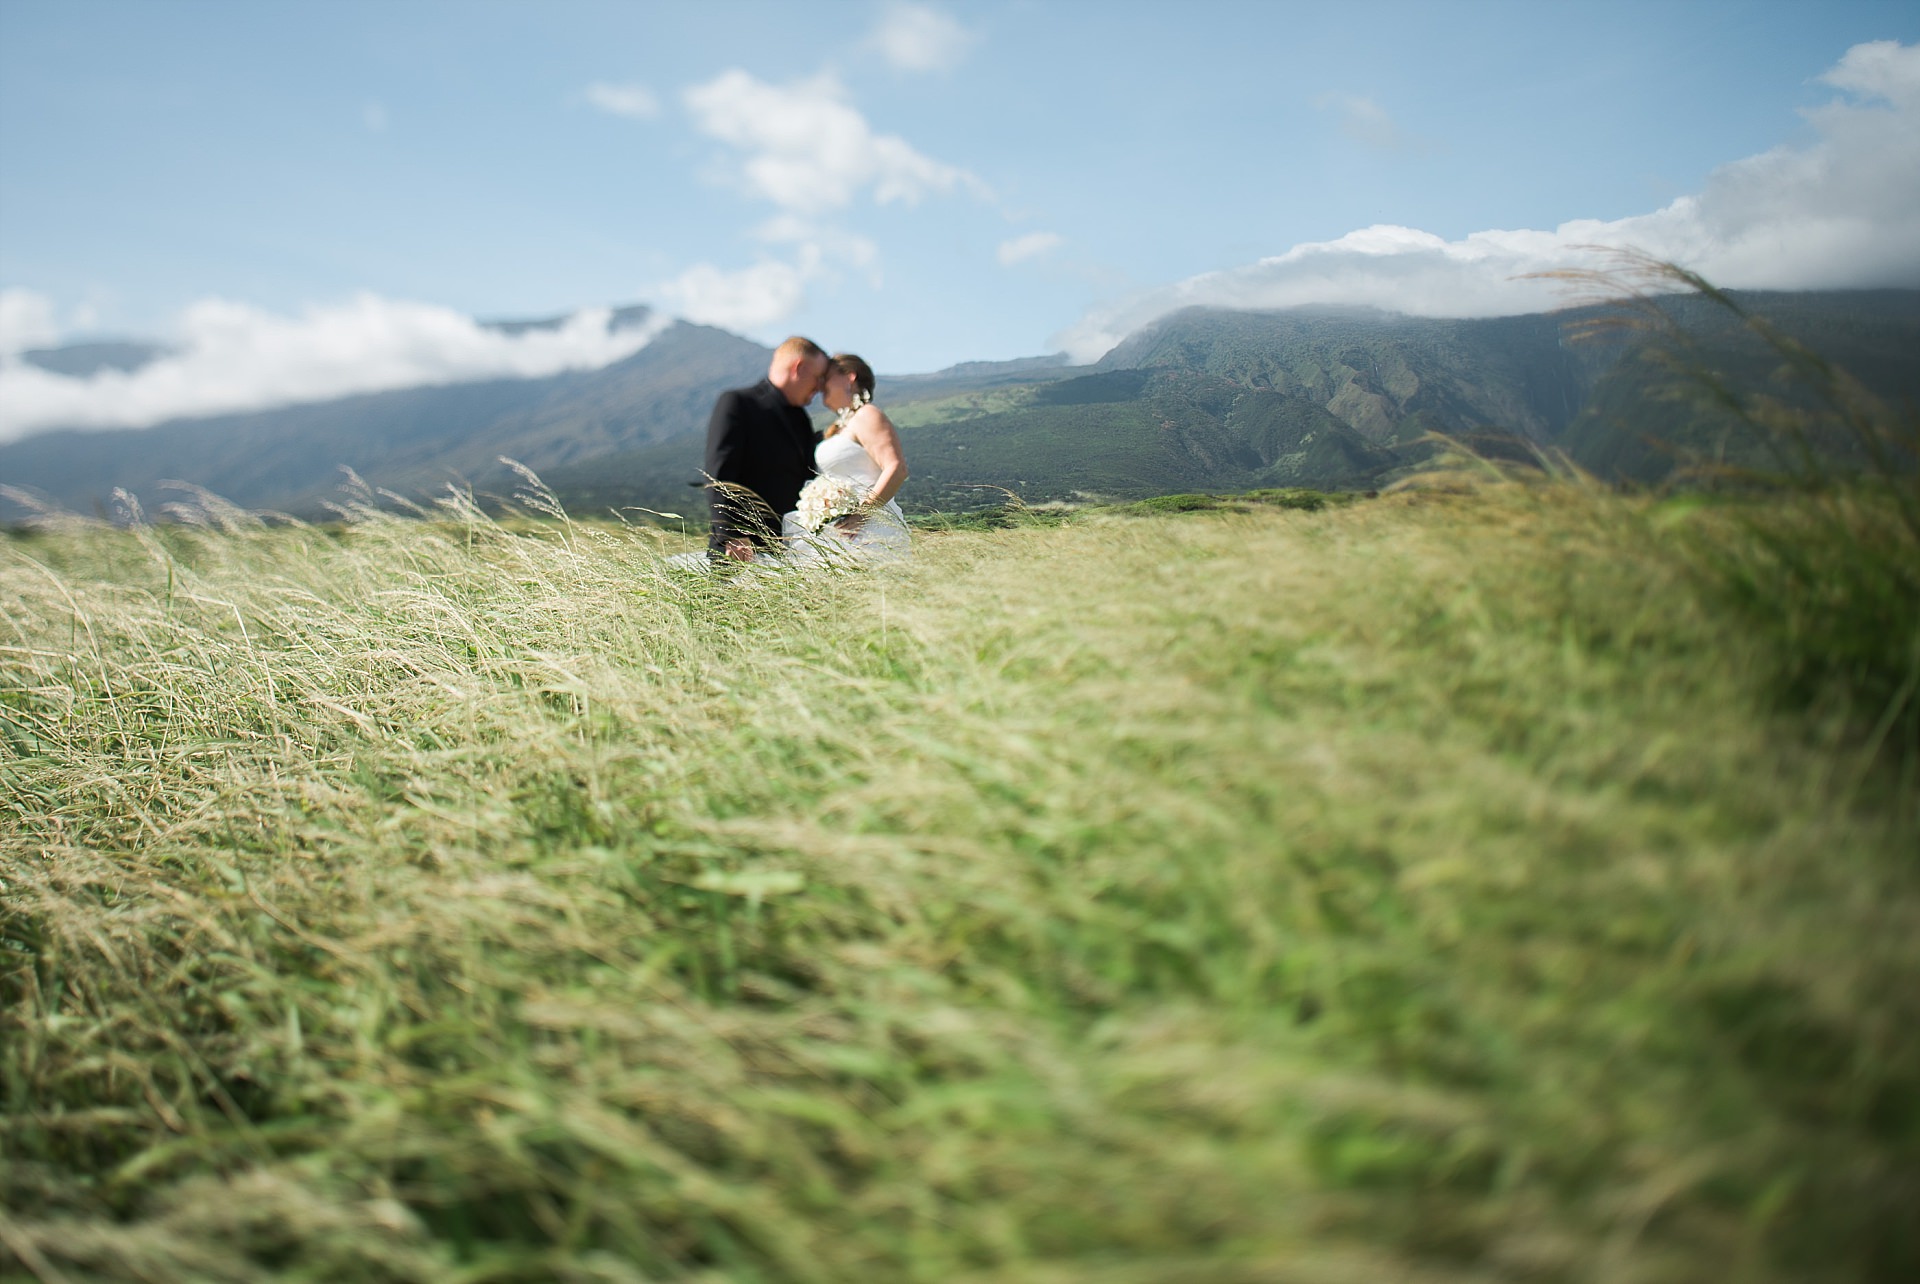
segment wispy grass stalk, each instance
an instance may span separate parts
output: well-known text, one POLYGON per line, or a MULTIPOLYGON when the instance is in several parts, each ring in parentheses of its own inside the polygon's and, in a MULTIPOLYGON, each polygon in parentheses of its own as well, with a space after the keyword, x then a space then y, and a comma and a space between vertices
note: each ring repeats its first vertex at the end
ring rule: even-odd
POLYGON ((65 1279, 667 1280, 1896 1279, 1920 1259, 1910 1216, 1920 1194, 1920 901, 1911 810, 1842 793, 1819 726, 1764 705, 1768 644, 1688 579, 1683 534, 1654 502, 1569 486, 1489 486, 1459 494, 1413 492, 1313 513, 1262 506, 917 535, 916 560, 872 575, 678 575, 660 557, 682 542, 644 527, 497 522, 456 494, 427 522, 351 505, 342 525, 254 527, 208 508, 203 522, 123 529, 73 521, 0 548, 0 1263, 65 1279))
POLYGON ((1587 297, 1617 305, 1588 323, 1583 337, 1629 336, 1640 354, 1669 372, 1668 394, 1733 428, 1747 463, 1689 453, 1681 443, 1664 443, 1680 460, 1675 486, 1730 493, 1738 502, 1700 525, 1694 551, 1707 583, 1774 643, 1778 689, 1799 708, 1825 703, 1849 710, 1872 757, 1890 745, 1906 771, 1920 769, 1920 410, 1893 407, 1812 347, 1689 269, 1626 252, 1603 270, 1553 273, 1587 297), (1773 365, 1771 378, 1761 385, 1726 370, 1727 340, 1713 327, 1684 323, 1674 300, 1700 300, 1773 365))

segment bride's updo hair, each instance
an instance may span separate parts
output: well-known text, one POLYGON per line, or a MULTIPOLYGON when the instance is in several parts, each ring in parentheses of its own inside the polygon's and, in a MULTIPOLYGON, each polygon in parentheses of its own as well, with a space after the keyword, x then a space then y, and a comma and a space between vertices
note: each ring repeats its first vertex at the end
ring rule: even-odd
POLYGON ((838 372, 852 374, 860 391, 868 397, 872 395, 875 384, 875 376, 869 364, 859 356, 849 353, 840 353, 829 358, 829 369, 838 372))

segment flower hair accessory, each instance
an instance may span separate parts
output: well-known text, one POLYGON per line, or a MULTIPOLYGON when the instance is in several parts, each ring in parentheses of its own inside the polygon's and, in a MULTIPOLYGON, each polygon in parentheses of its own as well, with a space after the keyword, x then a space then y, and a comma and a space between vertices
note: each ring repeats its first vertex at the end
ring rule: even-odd
POLYGON ((849 405, 837 413, 828 435, 836 433, 845 427, 859 410, 873 401, 872 392, 856 386, 849 405))

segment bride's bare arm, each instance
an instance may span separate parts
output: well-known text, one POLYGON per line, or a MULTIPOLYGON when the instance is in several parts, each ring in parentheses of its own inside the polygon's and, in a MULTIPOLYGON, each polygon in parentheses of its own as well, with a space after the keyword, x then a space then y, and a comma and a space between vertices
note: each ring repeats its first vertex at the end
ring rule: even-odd
POLYGON ((867 505, 878 507, 895 497, 909 475, 895 426, 876 405, 862 408, 848 426, 847 430, 866 451, 880 469, 880 475, 866 498, 867 505))

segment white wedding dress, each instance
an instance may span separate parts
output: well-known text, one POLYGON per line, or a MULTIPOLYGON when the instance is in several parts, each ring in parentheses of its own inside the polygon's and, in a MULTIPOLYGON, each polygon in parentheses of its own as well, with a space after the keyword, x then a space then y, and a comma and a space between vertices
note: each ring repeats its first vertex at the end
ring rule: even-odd
MULTIPOLYGON (((904 516, 896 501, 891 500, 868 514, 856 532, 847 533, 830 524, 818 533, 808 532, 792 511, 782 516, 782 535, 790 547, 789 559, 798 562, 870 562, 898 560, 909 556, 911 539, 904 516)), ((879 481, 880 468, 864 448, 845 431, 820 441, 814 454, 817 473, 855 483, 865 494, 879 481)))

